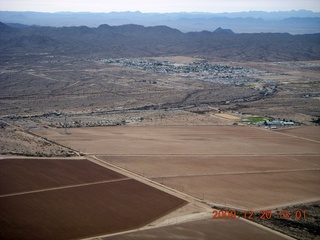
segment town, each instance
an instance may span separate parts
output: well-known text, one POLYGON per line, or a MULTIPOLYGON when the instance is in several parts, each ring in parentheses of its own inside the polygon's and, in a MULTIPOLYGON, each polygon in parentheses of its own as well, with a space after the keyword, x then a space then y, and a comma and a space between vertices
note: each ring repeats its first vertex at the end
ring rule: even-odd
POLYGON ((117 66, 128 67, 140 70, 152 72, 159 74, 164 74, 177 75, 183 77, 190 77, 205 81, 212 82, 229 85, 241 86, 249 82, 257 82, 261 80, 256 77, 263 76, 269 76, 274 74, 269 72, 252 69, 242 68, 244 67, 231 66, 223 64, 213 64, 205 61, 199 62, 193 62, 186 64, 176 63, 168 61, 160 61, 152 59, 136 59, 118 58, 114 59, 110 58, 108 59, 101 59, 100 61, 104 63, 117 66))

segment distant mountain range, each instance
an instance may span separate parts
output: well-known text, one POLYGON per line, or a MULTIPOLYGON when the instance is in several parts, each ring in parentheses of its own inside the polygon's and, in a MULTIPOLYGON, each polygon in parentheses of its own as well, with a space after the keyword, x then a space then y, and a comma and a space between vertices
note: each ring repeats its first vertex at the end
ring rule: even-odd
POLYGON ((64 26, 80 26, 97 27, 102 24, 107 24, 113 26, 117 26, 127 24, 136 24, 144 26, 154 26, 165 25, 179 30, 183 32, 199 31, 212 31, 219 27, 231 29, 236 33, 257 33, 264 32, 297 34, 320 33, 320 13, 303 10, 298 11, 278 12, 265 12, 259 11, 232 13, 221 13, 217 14, 211 13, 152 13, 130 12, 94 13, 88 13, 84 12, 80 13, 64 12, 55 13, 23 12, 0 11, 0 21, 9 24, 35 25, 61 27, 64 26))
POLYGON ((27 27, 11 27, 0 22, 0 54, 24 53, 27 54, 54 54, 73 55, 97 57, 144 57, 178 55, 183 55, 214 59, 232 60, 241 61, 282 61, 311 60, 320 59, 320 34, 291 35, 287 33, 271 33, 237 34, 229 29, 218 28, 214 31, 208 31, 184 33, 178 30, 165 26, 146 27, 132 24, 117 26, 112 26, 104 24, 96 28, 90 28, 85 26, 77 27, 41 27, 37 26, 27 27))

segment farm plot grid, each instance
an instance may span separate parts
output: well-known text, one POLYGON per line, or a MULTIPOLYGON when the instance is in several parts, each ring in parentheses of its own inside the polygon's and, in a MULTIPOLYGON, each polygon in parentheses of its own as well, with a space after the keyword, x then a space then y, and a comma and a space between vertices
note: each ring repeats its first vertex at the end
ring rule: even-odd
MULTIPOLYGON (((261 128, 226 126, 227 127, 207 126, 187 126, 185 127, 127 127, 107 129, 100 129, 99 133, 95 130, 79 130, 74 132, 75 136, 64 140, 72 146, 73 142, 72 138, 81 136, 84 132, 88 131, 107 146, 103 154, 96 154, 100 159, 154 180, 160 183, 204 200, 217 206, 223 205, 236 208, 251 209, 261 209, 319 200, 320 196, 320 143, 315 136, 320 135, 320 128, 314 127, 307 127, 295 128, 277 131, 266 130, 261 128)), ((88 141, 88 151, 95 153, 102 153, 89 145, 96 140, 88 141)))
POLYGON ((127 230, 143 226, 152 221, 187 203, 185 201, 105 168, 97 165, 84 159, 74 160, 22 159, 1 159, 0 164, 7 172, 0 175, 1 188, 0 203, 0 235, 2 239, 69 239, 89 237, 127 230), (13 184, 16 175, 19 184, 13 184), (23 188, 18 185, 26 184, 23 188), (13 190, 8 190, 10 185, 13 190))
POLYGON ((239 156, 167 156, 163 155, 161 156, 100 156, 101 159, 149 178, 160 183, 186 193, 197 197, 213 204, 245 209, 271 209, 274 207, 292 203, 308 201, 314 199, 320 199, 320 193, 319 189, 320 181, 320 156, 261 156, 257 155, 239 156))

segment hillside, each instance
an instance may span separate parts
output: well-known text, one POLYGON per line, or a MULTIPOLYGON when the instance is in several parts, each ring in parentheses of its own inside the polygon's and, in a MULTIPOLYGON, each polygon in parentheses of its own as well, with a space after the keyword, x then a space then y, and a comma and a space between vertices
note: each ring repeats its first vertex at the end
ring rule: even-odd
POLYGON ((117 26, 101 25, 96 28, 91 28, 83 26, 79 27, 38 27, 14 28, 1 23, 0 26, 0 51, 3 53, 26 52, 36 53, 49 52, 55 54, 69 54, 74 55, 91 54, 108 57, 140 57, 174 55, 184 55, 195 56, 212 59, 220 59, 244 61, 271 61, 314 60, 319 59, 320 53, 320 34, 292 35, 284 33, 227 34, 219 31, 208 32, 210 31, 182 33, 178 30, 165 26, 145 27, 133 24, 117 26))

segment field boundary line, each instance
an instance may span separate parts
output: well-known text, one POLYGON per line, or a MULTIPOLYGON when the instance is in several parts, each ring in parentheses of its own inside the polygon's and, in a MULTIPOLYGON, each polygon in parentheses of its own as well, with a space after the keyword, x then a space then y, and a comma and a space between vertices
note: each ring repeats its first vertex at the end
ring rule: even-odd
POLYGON ((190 203, 194 203, 199 206, 204 208, 205 210, 209 210, 210 213, 211 211, 211 206, 210 206, 203 201, 204 200, 199 198, 170 187, 166 185, 162 184, 147 177, 123 168, 114 164, 108 162, 100 159, 97 156, 93 155, 89 155, 91 156, 87 156, 87 159, 97 164, 102 166, 119 173, 137 181, 141 182, 147 185, 172 195, 186 201, 190 203))
POLYGON ((120 179, 106 180, 102 181, 87 183, 71 185, 64 186, 58 187, 49 188, 23 192, 8 194, 0 195, 0 198, 16 196, 21 195, 31 194, 35 193, 51 191, 59 190, 64 189, 74 188, 78 187, 94 185, 108 183, 117 182, 122 181, 131 180, 131 178, 122 178, 120 179))
POLYGON ((148 178, 154 179, 171 178, 188 177, 192 177, 211 176, 230 175, 237 175, 256 174, 260 174, 279 173, 296 172, 319 171, 320 171, 320 168, 314 168, 312 169, 297 169, 279 170, 275 170, 259 171, 241 172, 228 172, 216 173, 198 174, 179 175, 160 176, 154 177, 156 176, 151 176, 148 178))
MULTIPOLYGON (((297 136, 292 134, 286 133, 281 132, 281 129, 277 130, 272 131, 272 132, 283 135, 288 136, 293 138, 297 138, 313 142, 320 143, 320 141, 316 140, 303 137, 297 136)), ((265 131, 270 131, 270 130, 258 128, 265 131)))
POLYGON ((306 156, 320 156, 320 154, 318 153, 289 154, 284 153, 282 154, 235 154, 213 154, 209 153, 207 154, 203 153, 195 154, 178 154, 180 153, 174 154, 176 153, 170 154, 100 154, 88 153, 88 155, 94 155, 98 157, 104 156, 109 157, 117 157, 121 156, 126 157, 132 157, 139 156, 137 157, 146 156, 211 156, 224 157, 222 156, 230 157, 234 157, 259 156, 306 156))

